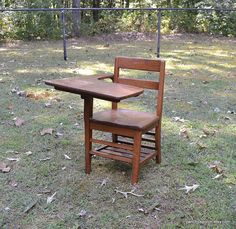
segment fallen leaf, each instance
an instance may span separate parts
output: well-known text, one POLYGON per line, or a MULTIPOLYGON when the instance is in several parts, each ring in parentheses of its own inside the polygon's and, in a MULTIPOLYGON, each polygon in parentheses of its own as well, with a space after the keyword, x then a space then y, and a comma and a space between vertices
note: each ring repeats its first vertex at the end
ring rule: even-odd
POLYGON ((231 118, 227 116, 223 116, 224 119, 227 120, 231 120, 231 118))
POLYGON ((12 187, 17 187, 18 185, 18 183, 17 182, 13 180, 14 181, 10 181, 9 185, 12 187))
POLYGON ((159 211, 160 211, 160 207, 161 207, 160 203, 154 203, 154 204, 147 208, 148 209, 140 208, 139 207, 138 211, 144 213, 144 214, 148 214, 156 210, 159 211))
POLYGON ((48 108, 52 106, 53 105, 49 102, 47 102, 46 104, 45 102, 45 107, 48 108))
POLYGON ((58 137, 58 138, 63 136, 63 134, 59 132, 57 132, 55 136, 58 137))
POLYGON ((0 162, 0 171, 6 173, 10 172, 11 168, 4 163, 2 162, 0 162))
POLYGON ((33 154, 32 153, 31 151, 26 151, 28 152, 24 152, 26 153, 24 154, 28 156, 33 154))
POLYGON ((115 189, 116 193, 120 193, 120 194, 124 195, 125 198, 128 198, 128 194, 130 194, 137 197, 142 197, 145 195, 136 194, 134 193, 135 189, 133 189, 129 192, 127 192, 121 191, 116 189, 116 191, 115 189))
POLYGON ((64 154, 65 159, 70 160, 71 160, 71 157, 67 156, 69 155, 64 154))
POLYGON ((52 128, 48 128, 46 129, 42 129, 44 130, 40 131, 41 136, 43 136, 47 134, 52 135, 52 134, 54 130, 52 128))
POLYGON ((213 130, 204 128, 202 131, 203 131, 205 135, 210 136, 211 136, 215 135, 216 131, 217 130, 213 130))
POLYGON ((20 90, 19 87, 16 86, 16 87, 10 90, 12 91, 10 92, 15 93, 20 90))
POLYGON ((37 204, 38 200, 35 200, 29 204, 26 208, 23 213, 27 213, 37 204))
POLYGON ((79 123, 75 123, 74 126, 79 127, 81 125, 79 123))
POLYGON ((232 111, 228 110, 227 113, 230 114, 236 114, 236 112, 234 111, 232 111))
POLYGON ((202 144, 203 143, 197 142, 197 146, 198 146, 200 150, 207 148, 207 146, 202 144))
POLYGON ((189 136, 188 130, 184 127, 180 129, 179 135, 187 139, 191 138, 189 136))
POLYGON ((51 157, 45 157, 47 158, 39 159, 39 161, 46 161, 51 159, 51 157))
POLYGON ((211 179, 217 179, 223 175, 224 174, 218 174, 211 179))
POLYGON ((103 179, 100 186, 103 187, 101 186, 106 186, 107 182, 108 182, 108 178, 104 178, 106 179, 103 179))
POLYGON ((236 185, 236 177, 233 175, 227 175, 227 176, 224 180, 225 183, 230 185, 231 184, 232 185, 236 185))
POLYGON ((7 160, 12 161, 16 161, 16 162, 20 161, 20 158, 6 158, 7 160))
POLYGON ((214 110, 214 112, 219 113, 221 111, 217 106, 214 110))
POLYGON ((201 135, 198 137, 202 139, 203 138, 207 138, 207 135, 205 134, 201 135))
POLYGON ((26 96, 26 92, 24 91, 17 91, 16 93, 17 95, 22 97, 25 96, 26 96))
POLYGON ((51 196, 47 197, 47 204, 53 203, 51 202, 55 199, 54 196, 58 193, 56 192, 51 196))
POLYGON ((174 117, 172 118, 175 122, 179 122, 184 123, 186 121, 182 118, 178 117, 174 117))
POLYGON ((12 110, 14 107, 12 104, 10 105, 8 105, 7 109, 10 110, 12 110))
POLYGON ((199 186, 200 185, 195 184, 191 186, 184 185, 186 186, 177 190, 186 190, 186 193, 189 193, 191 191, 195 191, 199 186))
POLYGON ((28 92, 26 93, 26 97, 37 100, 42 99, 49 97, 50 97, 51 94, 47 91, 45 92, 28 92))
POLYGON ((223 172, 223 169, 219 167, 219 166, 218 162, 214 162, 216 163, 210 164, 209 163, 208 167, 217 173, 220 174, 223 172))
POLYGON ((86 216, 87 212, 88 211, 82 210, 81 210, 79 214, 79 217, 83 217, 86 216))
POLYGON ((20 118, 16 118, 15 121, 15 126, 19 127, 23 125, 25 122, 24 120, 20 118))

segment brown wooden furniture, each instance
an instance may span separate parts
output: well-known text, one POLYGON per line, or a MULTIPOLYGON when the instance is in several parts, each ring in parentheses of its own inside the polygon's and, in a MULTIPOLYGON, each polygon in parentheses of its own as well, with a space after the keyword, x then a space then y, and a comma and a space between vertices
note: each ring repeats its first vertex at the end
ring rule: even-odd
MULTIPOLYGON (((90 173, 91 169, 91 156, 94 155, 100 156, 129 163, 132 165, 132 170, 131 183, 134 184, 138 182, 138 178, 140 166, 152 158, 156 158, 157 163, 161 163, 161 124, 165 71, 165 62, 162 60, 157 60, 121 57, 115 57, 115 63, 113 83, 136 86, 146 89, 158 90, 156 98, 156 110, 155 114, 145 112, 122 109, 118 108, 117 101, 113 101, 111 110, 102 111, 94 114, 88 121, 85 131, 86 139, 85 138, 86 156, 86 173, 90 173), (120 69, 130 69, 155 72, 159 73, 159 80, 154 81, 137 79, 125 78, 120 77, 120 69), (95 130, 112 133, 112 140, 110 141, 93 138, 92 130, 95 130), (96 149, 92 149, 92 143, 97 143, 103 145, 96 149), (150 132, 153 128, 155 132, 150 132)), ((85 110, 85 112, 91 113, 91 110, 85 110)), ((116 93, 114 90, 112 93, 116 93)))

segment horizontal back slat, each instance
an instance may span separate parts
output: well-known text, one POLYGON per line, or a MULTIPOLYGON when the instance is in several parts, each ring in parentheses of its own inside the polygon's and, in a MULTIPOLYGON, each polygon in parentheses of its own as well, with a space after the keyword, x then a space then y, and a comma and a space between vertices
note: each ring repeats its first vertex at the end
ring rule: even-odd
POLYGON ((116 59, 118 67, 119 68, 131 69, 140 70, 151 71, 155 71, 159 72, 160 70, 160 66, 161 62, 154 60, 148 59, 132 58, 132 59, 125 57, 117 57, 116 59))
POLYGON ((140 87, 145 89, 149 89, 158 90, 159 88, 159 83, 155 81, 147 80, 138 79, 122 78, 118 78, 118 83, 129 85, 140 87))

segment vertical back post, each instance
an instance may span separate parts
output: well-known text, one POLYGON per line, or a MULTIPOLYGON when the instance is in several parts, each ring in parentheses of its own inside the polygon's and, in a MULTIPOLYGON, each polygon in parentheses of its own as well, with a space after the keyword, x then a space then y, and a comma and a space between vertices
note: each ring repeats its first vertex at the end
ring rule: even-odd
POLYGON ((159 59, 160 55, 160 46, 161 32, 161 10, 158 10, 158 14, 157 15, 158 19, 157 24, 157 56, 159 59))
POLYGON ((67 56, 66 41, 66 35, 65 20, 65 13, 63 9, 61 12, 62 27, 63 39, 63 44, 64 56, 64 60, 67 61, 67 56))

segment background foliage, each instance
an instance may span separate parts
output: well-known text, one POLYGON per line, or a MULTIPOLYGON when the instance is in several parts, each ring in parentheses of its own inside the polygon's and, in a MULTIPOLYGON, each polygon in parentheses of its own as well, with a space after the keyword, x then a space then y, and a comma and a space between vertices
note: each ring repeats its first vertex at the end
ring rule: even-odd
MULTIPOLYGON (((68 35, 70 37, 85 35, 92 35, 102 33, 108 33, 122 31, 156 32, 157 14, 155 11, 96 11, 70 12, 66 12, 66 23, 68 35)), ((121 0, 117 1, 107 0, 91 0, 87 1, 83 0, 25 0, 21 1, 15 0, 2 0, 0 4, 0 8, 49 8, 72 7, 94 7, 98 8, 103 7, 141 7, 196 8, 236 9, 236 0, 217 1, 209 0, 202 1, 200 0, 162 0, 158 1, 150 0, 143 1, 139 0, 121 0)), ((232 36, 236 36, 236 11, 213 11, 209 12, 201 11, 164 11, 162 15, 162 31, 166 33, 175 32, 192 32, 197 33, 202 32, 219 35, 232 36)), ((61 37, 61 23, 60 12, 0 12, 0 39, 5 39, 9 38, 18 39, 56 39, 61 37)))

